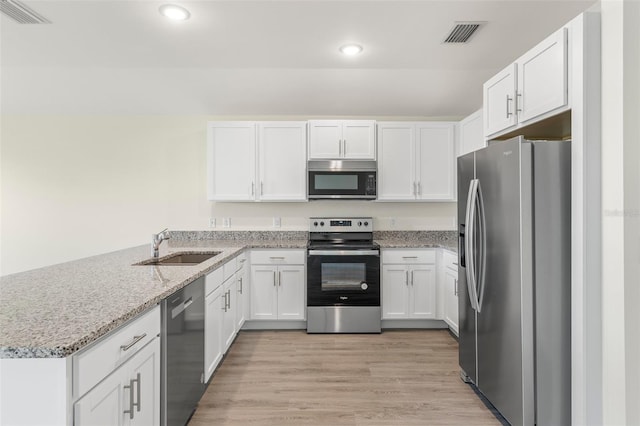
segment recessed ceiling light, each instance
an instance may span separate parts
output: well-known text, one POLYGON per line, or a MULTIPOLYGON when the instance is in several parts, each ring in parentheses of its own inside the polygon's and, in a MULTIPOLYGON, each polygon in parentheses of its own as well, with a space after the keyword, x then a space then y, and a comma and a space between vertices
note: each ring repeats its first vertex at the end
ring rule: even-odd
POLYGON ((343 54, 351 56, 354 55, 361 53, 363 50, 362 46, 354 44, 348 44, 340 47, 340 49, 339 49, 343 54))
POLYGON ((162 15, 170 19, 178 21, 189 19, 190 15, 189 11, 183 7, 177 5, 171 4, 165 4, 159 7, 159 11, 162 15))

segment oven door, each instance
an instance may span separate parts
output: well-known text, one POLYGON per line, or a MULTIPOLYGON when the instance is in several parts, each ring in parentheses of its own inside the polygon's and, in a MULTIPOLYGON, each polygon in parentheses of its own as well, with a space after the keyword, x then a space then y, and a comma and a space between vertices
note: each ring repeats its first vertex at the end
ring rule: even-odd
POLYGON ((380 256, 378 250, 312 250, 308 250, 307 276, 307 306, 380 306, 380 256))
POLYGON ((310 170, 308 173, 308 199, 338 199, 342 198, 351 199, 376 199, 376 171, 316 171, 310 170))

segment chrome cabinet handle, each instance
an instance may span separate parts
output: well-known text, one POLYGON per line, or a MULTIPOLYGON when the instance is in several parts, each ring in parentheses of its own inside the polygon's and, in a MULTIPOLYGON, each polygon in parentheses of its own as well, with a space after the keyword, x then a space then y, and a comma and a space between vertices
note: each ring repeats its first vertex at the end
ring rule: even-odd
POLYGON ((416 259, 419 257, 417 256, 402 256, 403 259, 416 259))
POLYGON ((414 286, 414 272, 412 269, 411 274, 411 285, 414 286))
POLYGON ((416 182, 414 180, 413 185, 413 195, 416 196, 417 194, 416 186, 416 182))
POLYGON ((276 272, 274 269, 273 274, 273 285, 275 286, 277 285, 276 276, 276 272))
POLYGON ((506 118, 508 118, 513 114, 509 109, 509 104, 513 99, 507 93, 506 98, 506 118))
POLYGON ((518 113, 522 112, 521 103, 522 105, 522 94, 516 91, 515 104, 515 109, 516 113, 518 113), (520 98, 520 103, 519 101, 520 98))
POLYGON ((252 196, 255 195, 255 182, 252 182, 251 187, 251 194, 252 196))
POLYGON ((418 181, 417 184, 417 194, 415 195, 421 195, 421 181, 418 181))
POLYGON ((264 190, 263 183, 261 180, 260 187, 260 195, 263 195, 264 194, 264 190))
POLYGON ((454 284, 454 295, 457 296, 458 294, 458 279, 455 279, 454 284))
POLYGON ((138 371, 136 379, 132 380, 132 382, 136 382, 137 403, 134 403, 131 408, 133 409, 133 406, 136 406, 136 411, 140 412, 141 408, 141 375, 138 371))
POLYGON ((129 342, 131 343, 125 345, 121 345, 120 348, 123 351, 127 351, 141 340, 145 338, 147 334, 145 333, 144 333, 141 335, 134 336, 132 342, 129 342))
POLYGON ((278 286, 281 286, 281 271, 278 271, 278 286))
POLYGON ((346 157, 347 156, 346 151, 346 141, 347 143, 346 139, 343 139, 343 155, 346 157))
POLYGON ((133 379, 129 381, 129 385, 127 385, 123 386, 123 389, 128 389, 129 391, 129 408, 128 410, 124 410, 123 414, 129 414, 129 419, 133 419, 134 417, 134 408, 133 410, 135 403, 134 404, 133 384, 134 380, 133 379))
POLYGON ((409 281, 408 282, 409 278, 409 272, 407 271, 405 271, 405 285, 409 286, 408 285, 409 281))
POLYGON ((270 256, 269 258, 272 260, 283 260, 286 258, 283 256, 270 256))
POLYGON ((230 309, 231 307, 231 290, 230 288, 227 292, 228 296, 226 299, 227 303, 227 308, 230 309))
POLYGON ((227 293, 224 293, 223 298, 224 296, 224 303, 222 309, 225 312, 227 312, 227 293))
POLYGON ((339 157, 342 157, 342 141, 343 140, 339 139, 339 157))
POLYGON ((243 281, 242 277, 239 277, 239 282, 240 286, 238 292, 241 294, 243 294, 243 281))

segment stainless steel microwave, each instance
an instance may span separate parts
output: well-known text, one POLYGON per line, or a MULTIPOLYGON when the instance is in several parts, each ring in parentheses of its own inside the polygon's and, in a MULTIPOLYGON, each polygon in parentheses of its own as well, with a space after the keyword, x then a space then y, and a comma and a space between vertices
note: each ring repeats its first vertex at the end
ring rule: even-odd
POLYGON ((375 161, 353 160, 327 160, 323 161, 308 161, 308 199, 364 199, 371 200, 377 198, 377 166, 375 161))

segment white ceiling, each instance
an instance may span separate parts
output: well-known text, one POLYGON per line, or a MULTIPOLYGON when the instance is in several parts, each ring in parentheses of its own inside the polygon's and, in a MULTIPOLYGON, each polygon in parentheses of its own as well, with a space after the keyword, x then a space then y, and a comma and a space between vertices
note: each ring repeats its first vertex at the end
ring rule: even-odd
POLYGON ((483 82, 557 28, 594 4, 594 0, 583 1, 457 0, 370 1, 282 0, 175 1, 191 10, 191 20, 173 23, 157 13, 162 1, 85 1, 23 0, 28 5, 54 23, 47 25, 21 25, 1 16, 1 105, 2 113, 276 115, 460 117, 481 107, 483 82), (488 21, 465 46, 441 44, 455 21, 488 21), (337 48, 348 41, 362 44, 365 52, 355 57, 344 57, 337 48))

